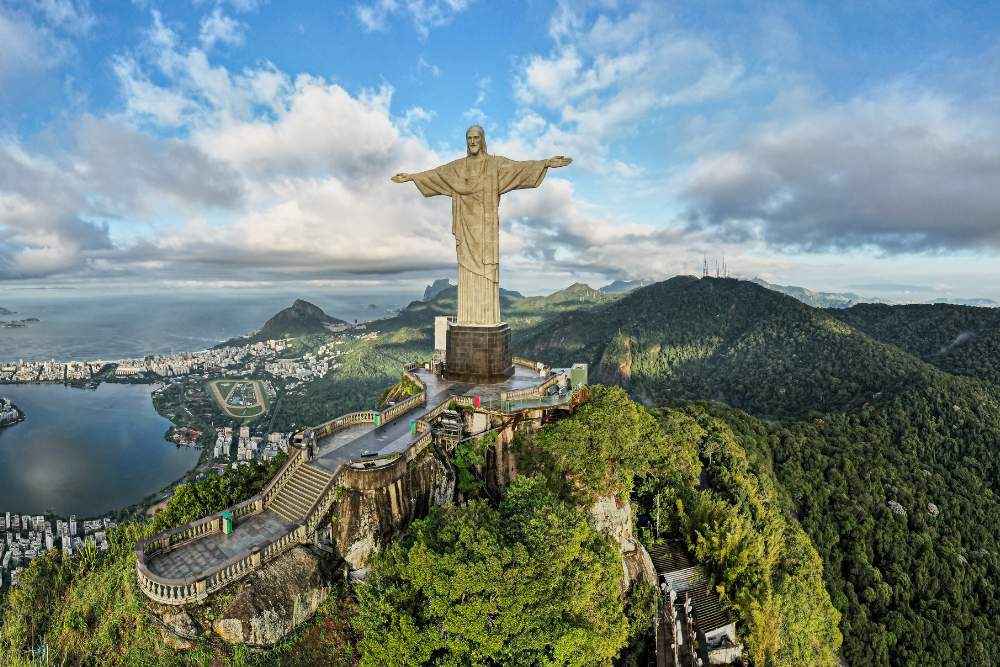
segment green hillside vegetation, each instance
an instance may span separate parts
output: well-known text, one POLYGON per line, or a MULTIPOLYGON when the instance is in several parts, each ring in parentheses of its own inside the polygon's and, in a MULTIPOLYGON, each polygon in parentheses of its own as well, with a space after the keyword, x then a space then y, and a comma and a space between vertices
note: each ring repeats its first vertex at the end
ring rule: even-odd
POLYGON ((609 483, 643 509, 658 495, 669 516, 670 533, 686 537, 694 553, 717 577, 723 597, 745 624, 747 641, 760 665, 829 664, 839 645, 835 613, 822 586, 818 556, 795 523, 778 508, 767 470, 757 467, 722 421, 696 409, 648 411, 629 400, 620 388, 589 387, 590 400, 572 416, 518 442, 527 471, 495 501, 485 497, 436 508, 374 561, 367 584, 355 589, 356 601, 339 589, 316 616, 280 645, 266 652, 227 647, 207 637, 185 653, 174 650, 145 611, 134 577, 135 540, 218 510, 256 492, 275 468, 248 467, 183 487, 150 523, 125 525, 113 531, 111 551, 72 560, 54 551, 32 562, 21 587, 6 599, 0 651, 13 664, 32 664, 31 651, 45 645, 55 664, 164 664, 300 665, 311 664, 516 664, 609 665, 616 660, 638 659, 635 652, 651 635, 651 588, 640 586, 625 594, 620 559, 611 539, 593 530, 582 510, 609 483), (574 451, 595 462, 591 468, 577 466, 574 451), (698 489, 701 477, 709 480, 711 490, 698 489))
POLYGON ((674 409, 666 408, 653 411, 666 434, 670 450, 695 450, 702 465, 700 486, 694 478, 651 477, 640 489, 641 506, 653 513, 657 497, 667 509, 667 519, 674 533, 686 540, 693 555, 713 573, 719 595, 736 613, 754 664, 764 666, 834 665, 842 639, 838 624, 841 618, 824 586, 823 563, 813 544, 779 496, 776 483, 765 455, 724 422, 696 405, 685 404, 674 409))
POLYGON ((516 335, 515 347, 522 355, 564 366, 581 360, 590 364, 592 381, 625 386, 634 396, 648 403, 685 398, 715 400, 759 414, 775 417, 795 417, 810 411, 858 409, 876 394, 908 386, 932 369, 902 351, 878 343, 825 312, 749 282, 726 279, 699 279, 687 275, 633 291, 618 301, 587 311, 568 312, 516 335))
POLYGON ((572 418, 561 420, 534 435, 521 435, 517 445, 519 471, 545 479, 561 496, 575 503, 589 504, 599 495, 615 494, 620 500, 632 499, 639 511, 651 512, 662 506, 665 535, 686 540, 693 554, 714 576, 722 599, 734 611, 757 666, 832 665, 841 643, 837 613, 823 584, 822 561, 803 530, 782 506, 771 471, 755 463, 758 453, 746 451, 727 424, 695 406, 649 411, 629 400, 621 389, 590 385, 590 400, 579 408, 572 418))
POLYGON ((862 304, 832 314, 840 320, 878 340, 898 347, 950 373, 975 377, 1000 385, 1000 308, 986 308, 945 304, 890 306, 875 304, 862 304))
MULTIPOLYGON (((616 389, 589 386, 590 400, 572 417, 516 442, 529 505, 573 525, 586 503, 611 491, 643 513, 659 508, 663 532, 681 540, 712 575, 723 599, 740 621, 745 640, 758 665, 826 665, 838 652, 852 665, 992 665, 1000 638, 1000 448, 999 311, 968 307, 859 305, 845 310, 821 310, 745 281, 680 277, 615 296, 597 298, 581 287, 559 297, 503 297, 503 310, 515 333, 515 354, 559 365, 588 362, 591 381, 622 386, 651 409, 642 408, 616 389)), ((530 644, 495 647, 472 616, 490 600, 506 594, 501 581, 485 583, 453 611, 440 605, 464 568, 482 579, 485 569, 540 548, 559 552, 568 543, 579 567, 601 563, 601 548, 579 531, 567 535, 541 526, 529 543, 503 526, 504 500, 485 495, 473 468, 483 457, 471 449, 460 462, 471 502, 437 510, 372 569, 373 580, 408 603, 398 608, 374 608, 375 601, 336 597, 290 641, 268 653, 227 652, 207 643, 184 659, 264 665, 369 659, 370 635, 398 647, 424 636, 441 664, 472 655, 537 656, 530 644), (356 630, 344 625, 357 603, 365 620, 356 630), (479 541, 496 550, 496 559, 476 560, 479 541), (461 632, 444 635, 434 628, 466 620, 461 632), (472 529, 480 516, 487 526, 481 534, 472 529)), ((147 654, 169 665, 176 659, 140 612, 141 600, 131 577, 130 543, 154 526, 116 530, 112 552, 61 563, 58 554, 41 557, 29 568, 22 591, 8 596, 0 642, 3 657, 21 656, 43 636, 58 663, 84 664, 88 655, 105 655, 104 665, 147 654)), ((433 316, 454 313, 454 288, 369 327, 380 334, 377 340, 351 341, 340 369, 286 397, 276 410, 274 430, 321 422, 344 412, 373 406, 384 389, 398 383, 401 364, 431 354, 433 316)), ((612 645, 634 650, 650 630, 642 591, 630 598, 588 597, 609 614, 610 626, 566 625, 567 606, 550 605, 552 638, 585 626, 593 637, 568 640, 568 657, 592 640, 594 655, 606 656, 612 645)), ((158 531, 225 505, 201 500, 156 517, 158 531)), ((524 608, 517 612, 496 612, 509 622, 541 623, 524 608)), ((585 571, 610 585, 597 565, 585 571)), ((296 340, 320 341, 322 333, 296 340)))
POLYGON ((624 612, 623 574, 616 548, 589 525, 584 514, 546 489, 540 479, 522 478, 507 488, 504 498, 496 506, 482 500, 432 509, 430 516, 412 525, 409 539, 389 546, 372 567, 367 584, 358 589, 361 666, 439 664, 610 665, 627 641, 629 625, 624 612))
POLYGON ((988 406, 969 401, 977 396, 957 383, 912 391, 897 397, 891 404, 852 415, 829 415, 815 421, 771 426, 727 411, 723 416, 748 437, 771 447, 776 475, 795 506, 798 517, 823 556, 829 591, 843 617, 844 655, 850 664, 990 665, 1000 633, 997 547, 1000 531, 994 519, 1000 511, 996 494, 996 446, 998 429, 996 403, 988 406), (906 514, 894 514, 888 502, 898 502, 906 514))
POLYGON ((774 471, 782 495, 823 557, 826 587, 842 617, 843 655, 851 665, 940 665, 993 664, 990 649, 1000 640, 998 570, 997 492, 1000 486, 1000 390, 995 383, 944 373, 945 367, 988 379, 999 357, 991 347, 937 359, 940 340, 951 341, 967 326, 981 324, 980 345, 992 340, 986 324, 993 312, 957 307, 858 306, 847 311, 820 311, 749 283, 722 279, 675 279, 636 291, 619 302, 596 309, 591 316, 573 312, 554 318, 551 328, 537 327, 520 338, 520 353, 562 363, 581 358, 594 364, 590 377, 618 382, 649 403, 679 405, 680 399, 710 399, 710 409, 727 422, 774 471), (952 322, 933 338, 935 310, 952 322), (773 421, 763 422, 731 409, 736 406, 773 421), (905 508, 906 515, 893 513, 890 500, 905 508), (847 323, 857 321, 867 334, 847 323))

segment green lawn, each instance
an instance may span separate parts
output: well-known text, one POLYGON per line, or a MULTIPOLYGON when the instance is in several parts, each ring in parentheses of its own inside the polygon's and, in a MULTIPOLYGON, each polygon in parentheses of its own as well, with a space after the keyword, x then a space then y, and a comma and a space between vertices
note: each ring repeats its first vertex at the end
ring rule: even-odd
POLYGON ((268 411, 269 403, 263 384, 257 380, 213 380, 208 383, 210 392, 225 413, 230 416, 245 419, 258 417, 263 415, 268 411), (264 399, 263 405, 258 405, 246 407, 228 405, 228 400, 238 385, 256 385, 264 399), (214 386, 221 396, 221 402, 210 389, 214 386))
POLYGON ((236 383, 232 381, 218 381, 214 383, 218 389, 223 399, 224 400, 228 399, 229 395, 234 387, 236 383))

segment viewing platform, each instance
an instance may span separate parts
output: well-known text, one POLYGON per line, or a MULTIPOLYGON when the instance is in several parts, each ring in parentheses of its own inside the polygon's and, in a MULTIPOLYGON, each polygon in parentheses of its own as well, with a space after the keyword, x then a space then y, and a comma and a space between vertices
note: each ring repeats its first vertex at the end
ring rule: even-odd
POLYGON ((434 440, 433 421, 453 403, 480 411, 505 414, 569 403, 575 392, 566 389, 570 377, 563 371, 551 371, 527 360, 515 359, 515 373, 503 382, 483 384, 449 381, 431 371, 432 365, 408 364, 403 372, 421 391, 384 409, 350 413, 298 433, 289 447, 289 459, 258 495, 224 511, 139 542, 136 549, 138 583, 145 594, 156 602, 175 605, 196 602, 246 575, 293 546, 315 541, 318 529, 335 502, 346 475, 354 486, 374 486, 392 466, 404 466, 423 452, 434 440))

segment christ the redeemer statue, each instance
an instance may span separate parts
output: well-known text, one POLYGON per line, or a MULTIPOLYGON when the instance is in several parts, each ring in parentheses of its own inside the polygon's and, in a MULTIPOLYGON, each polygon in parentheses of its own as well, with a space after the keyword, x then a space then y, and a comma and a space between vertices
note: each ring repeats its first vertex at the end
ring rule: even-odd
POLYGON ((458 285, 458 323, 464 325, 483 325, 494 326, 500 324, 499 289, 499 224, 498 209, 501 195, 514 189, 533 188, 540 185, 549 167, 558 168, 570 164, 571 158, 558 156, 543 160, 516 161, 487 154, 484 130, 475 124, 466 131, 467 156, 430 170, 413 174, 401 173, 391 177, 395 183, 414 182, 424 196, 445 195, 452 198, 452 232, 455 236, 459 266, 458 285))

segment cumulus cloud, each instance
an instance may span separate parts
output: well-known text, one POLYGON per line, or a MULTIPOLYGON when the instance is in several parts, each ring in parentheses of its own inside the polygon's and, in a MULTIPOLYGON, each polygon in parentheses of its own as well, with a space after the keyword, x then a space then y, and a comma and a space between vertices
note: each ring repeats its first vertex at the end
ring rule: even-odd
POLYGON ((420 36, 427 37, 432 29, 446 25, 452 21, 454 17, 467 9, 471 5, 471 0, 375 0, 371 2, 360 3, 355 6, 356 17, 367 31, 382 31, 387 29, 390 18, 397 16, 404 16, 410 19, 420 36))
POLYGON ((991 110, 954 102, 937 94, 893 89, 756 128, 739 147, 703 157, 676 179, 676 187, 691 204, 692 227, 713 231, 731 240, 760 239, 774 246, 811 251, 871 247, 890 253, 967 249, 1000 248, 1000 126, 991 110))
POLYGON ((660 110, 721 99, 735 92, 745 72, 739 59, 726 56, 705 39, 672 28, 655 5, 644 5, 614 17, 602 12, 592 16, 584 6, 561 2, 549 26, 556 45, 549 55, 530 55, 521 62, 514 80, 515 95, 522 105, 521 116, 533 119, 529 132, 523 132, 516 126, 509 143, 548 152, 557 148, 581 158, 579 166, 633 177, 639 170, 636 165, 609 158, 609 147, 622 138, 635 134, 638 126, 660 110))
MULTIPOLYGON (((50 274, 202 278, 208 280, 331 280, 353 275, 387 275, 411 271, 436 272, 454 269, 455 251, 450 229, 451 206, 446 197, 422 198, 413 186, 390 183, 389 174, 430 168, 460 156, 433 149, 420 133, 433 111, 417 107, 394 112, 391 85, 353 91, 318 75, 290 75, 265 62, 236 71, 215 63, 202 39, 188 45, 154 10, 143 49, 117 55, 112 62, 122 98, 120 110, 104 118, 86 116, 70 124, 62 147, 6 144, 0 182, 0 276, 18 277, 50 274)), ((571 273, 584 270, 624 277, 662 276, 678 271, 708 234, 634 223, 589 202, 555 171, 537 191, 504 195, 501 212, 503 253, 506 268, 571 273)), ((545 141, 577 158, 573 142, 586 142, 582 128, 602 127, 566 108, 569 129, 547 122, 549 88, 537 76, 524 92, 540 110, 521 112, 510 136, 489 143, 492 150, 511 155, 542 156, 545 141)), ((579 46, 577 53, 589 53, 564 87, 576 110, 597 109, 595 95, 611 100, 625 89, 600 72, 605 60, 579 46)), ((607 26, 591 26, 583 43, 613 42, 607 26)), ((486 102, 487 84, 476 102, 486 102)), ((622 72, 626 58, 612 68, 622 72)))
POLYGON ((83 219, 79 213, 84 203, 79 192, 67 191, 65 179, 58 163, 26 154, 17 144, 6 143, 0 146, 0 260, 0 278, 20 278, 41 276, 81 269, 85 262, 85 252, 111 248, 107 225, 83 219))
POLYGON ((192 145, 176 140, 156 139, 119 122, 85 116, 71 126, 67 146, 59 150, 30 149, 11 140, 0 144, 0 278, 33 277, 86 270, 94 259, 115 253, 107 222, 117 220, 140 221, 175 211, 190 213, 212 207, 231 208, 240 205, 243 184, 234 170, 211 158, 192 145))

